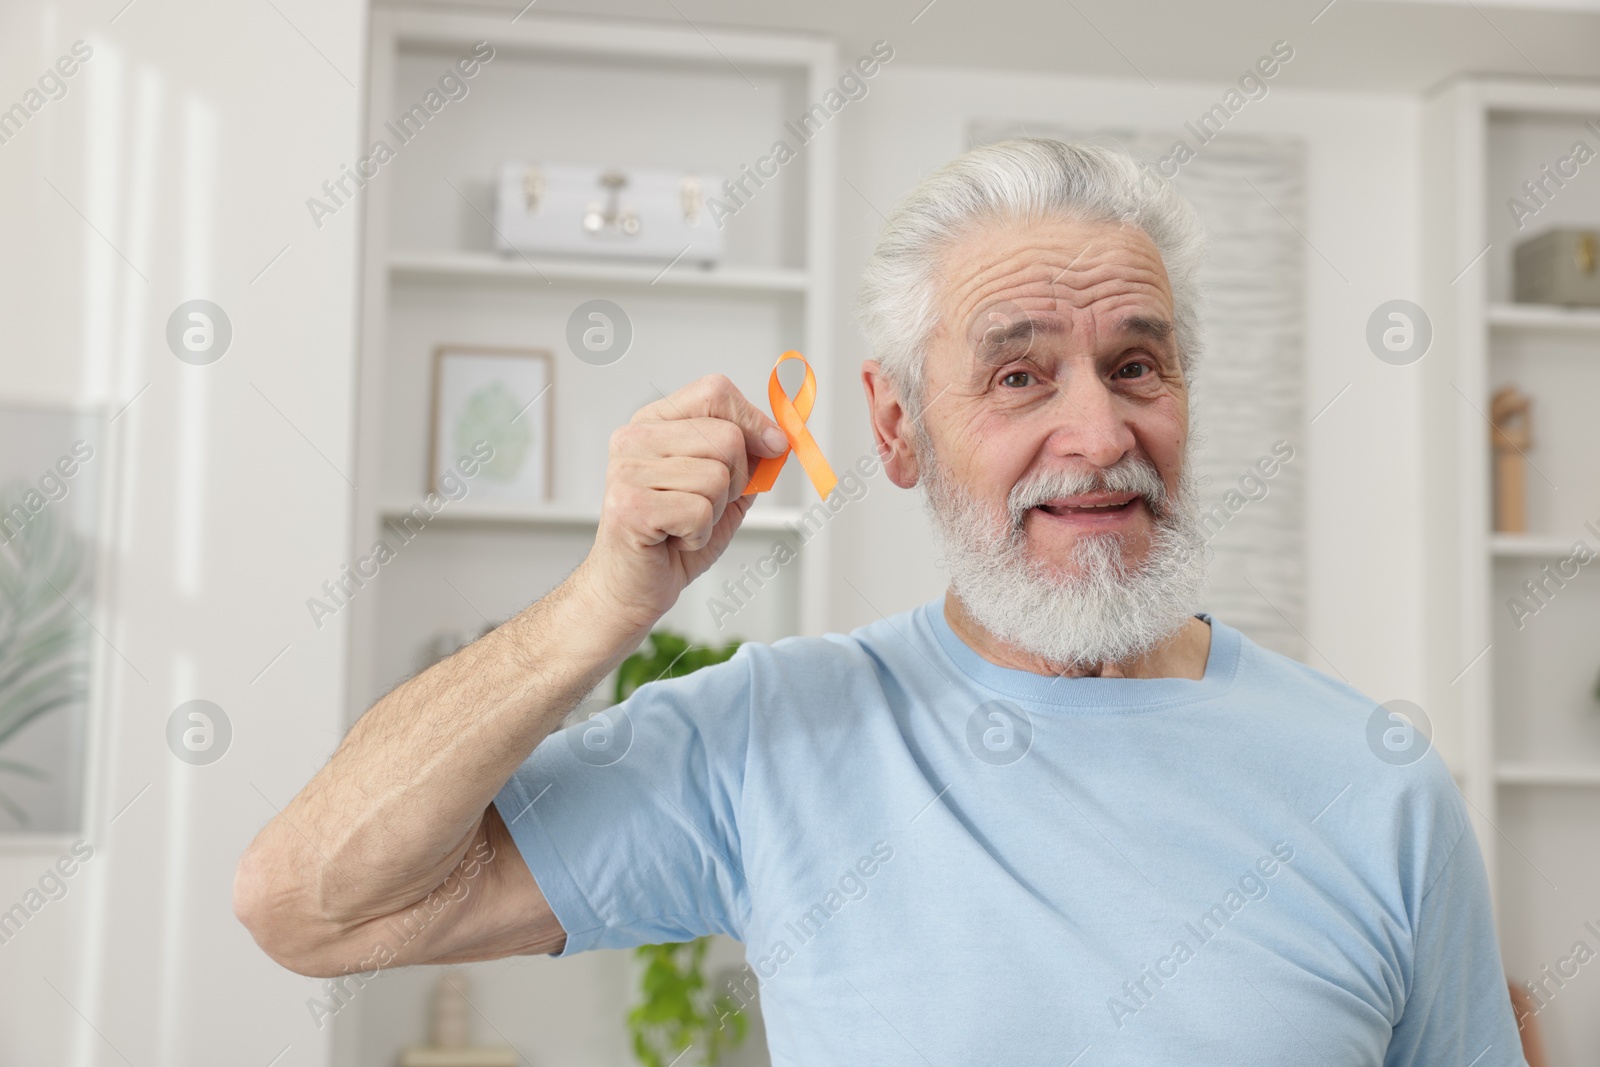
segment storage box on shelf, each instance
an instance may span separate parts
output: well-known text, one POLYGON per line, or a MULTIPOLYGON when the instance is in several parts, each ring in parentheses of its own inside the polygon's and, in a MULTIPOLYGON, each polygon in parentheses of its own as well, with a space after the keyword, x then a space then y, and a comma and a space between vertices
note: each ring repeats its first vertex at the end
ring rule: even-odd
MULTIPOLYGON (((1417 366, 1423 377, 1428 618, 1427 709, 1436 724, 1440 749, 1457 771, 1488 864, 1507 969, 1516 979, 1541 978, 1543 966, 1569 953, 1600 898, 1600 853, 1571 847, 1600 824, 1600 708, 1593 696, 1600 660, 1600 560, 1584 564, 1577 542, 1600 554, 1600 439, 1595 412, 1600 396, 1600 310, 1513 303, 1512 266, 1516 244, 1547 229, 1600 224, 1600 180, 1586 172, 1557 185, 1544 170, 1573 153, 1575 141, 1598 147, 1588 120, 1600 115, 1600 88, 1469 78, 1446 87, 1426 102, 1423 122, 1425 307, 1435 323, 1435 349, 1417 366), (1494 532, 1489 397, 1508 384, 1532 399, 1532 442, 1526 449, 1527 533, 1494 532), (1543 183, 1543 195, 1530 197, 1529 182, 1543 183)), ((1600 1047, 1600 983, 1571 983, 1540 1010, 1554 1059, 1581 1061, 1600 1047)))

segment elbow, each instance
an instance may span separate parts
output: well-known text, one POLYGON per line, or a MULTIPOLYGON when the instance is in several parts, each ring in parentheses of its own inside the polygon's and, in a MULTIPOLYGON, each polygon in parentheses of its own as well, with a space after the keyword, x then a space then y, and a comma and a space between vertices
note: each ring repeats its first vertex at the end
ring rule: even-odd
POLYGON ((304 903, 311 897, 310 887, 299 884, 293 876, 293 866, 275 859, 259 839, 241 856, 235 871, 232 898, 233 912, 261 949, 280 966, 307 977, 334 977, 348 970, 336 965, 338 940, 335 932, 304 903))

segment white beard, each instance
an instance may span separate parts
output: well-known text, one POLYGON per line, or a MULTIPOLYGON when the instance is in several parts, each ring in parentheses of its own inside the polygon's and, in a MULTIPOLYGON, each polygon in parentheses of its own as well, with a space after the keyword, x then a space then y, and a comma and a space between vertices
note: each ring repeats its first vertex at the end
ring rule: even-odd
POLYGON ((971 617, 999 640, 1066 670, 1090 670, 1107 663, 1127 664, 1162 645, 1182 628, 1195 609, 1205 580, 1206 541, 1194 507, 1195 493, 1186 452, 1176 499, 1169 495, 1151 464, 1131 456, 1093 477, 1053 470, 1018 484, 1009 495, 1005 516, 1000 516, 949 477, 924 439, 917 450, 926 493, 925 502, 943 543, 952 588, 971 617), (1140 492, 1155 519, 1146 557, 1130 567, 1124 558, 1124 536, 1119 533, 1081 535, 1065 561, 1037 560, 1030 555, 1023 523, 1031 508, 1044 500, 1094 491, 1140 492))

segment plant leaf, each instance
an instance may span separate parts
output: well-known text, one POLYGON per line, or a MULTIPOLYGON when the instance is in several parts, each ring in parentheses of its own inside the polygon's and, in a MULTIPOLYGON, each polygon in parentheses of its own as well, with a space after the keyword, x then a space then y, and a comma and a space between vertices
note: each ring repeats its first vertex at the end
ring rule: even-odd
MULTIPOLYGON (((26 500, 37 491, 22 480, 0 485, 0 514, 28 516, 0 546, 0 747, 12 741, 28 724, 86 699, 88 675, 87 623, 70 599, 87 588, 86 554, 80 539, 49 504, 31 508, 26 500)), ((0 772, 48 781, 46 773, 20 760, 0 758, 0 772)), ((28 813, 11 797, 0 792, 0 807, 21 824, 29 823, 28 813)))

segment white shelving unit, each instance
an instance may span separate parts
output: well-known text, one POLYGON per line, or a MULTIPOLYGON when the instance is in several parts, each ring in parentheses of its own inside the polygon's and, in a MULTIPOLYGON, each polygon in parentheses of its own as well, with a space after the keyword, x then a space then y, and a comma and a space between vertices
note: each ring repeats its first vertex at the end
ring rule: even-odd
POLYGON ((1588 787, 1600 787, 1600 768, 1568 768, 1515 764, 1502 764, 1497 771, 1497 779, 1503 785, 1534 785, 1588 787))
MULTIPOLYGON (((496 49, 460 100, 452 101, 367 187, 356 543, 364 553, 390 515, 406 511, 425 495, 429 360, 434 345, 451 342, 546 348, 556 357, 553 393, 555 484, 550 501, 514 508, 466 499, 442 511, 434 535, 405 550, 359 613, 352 644, 351 703, 354 712, 408 671, 425 636, 404 626, 426 612, 430 569, 452 579, 459 591, 433 578, 443 612, 432 628, 470 625, 462 611, 501 619, 517 605, 474 597, 470 566, 536 554, 542 566, 512 566, 503 585, 534 599, 580 561, 582 539, 598 520, 607 438, 634 410, 705 373, 727 372, 758 406, 766 404, 766 378, 779 352, 798 347, 821 376, 831 375, 833 137, 824 129, 727 224, 727 253, 717 266, 501 254, 492 242, 492 176, 506 157, 708 169, 730 174, 768 151, 788 120, 823 93, 838 75, 836 47, 821 39, 581 19, 445 14, 400 8, 373 13, 369 128, 373 139, 457 57, 484 39, 496 49), (565 315, 594 296, 615 300, 634 320, 634 346, 619 364, 601 369, 581 363, 565 350, 565 315)), ((825 618, 826 537, 807 540, 788 574, 723 633, 704 633, 705 600, 742 566, 764 554, 815 496, 793 462, 775 490, 753 508, 726 560, 691 589, 664 624, 716 639, 822 632, 825 618)), ((828 451, 829 413, 819 406, 807 424, 828 451)))
MULTIPOLYGON (((468 502, 451 507, 434 518, 432 522, 444 525, 479 523, 499 523, 525 526, 531 528, 596 528, 600 518, 598 510, 580 507, 565 507, 545 505, 518 505, 492 502, 468 502)), ((741 525, 743 531, 782 531, 800 522, 803 512, 798 508, 757 505, 747 513, 741 525)), ((396 502, 382 509, 381 519, 398 521, 407 517, 413 502, 396 502)))
POLYGON ((1505 303, 1495 303, 1488 308, 1487 319, 1489 326, 1504 329, 1522 329, 1588 331, 1600 337, 1600 310, 1505 303))
POLYGON ((723 267, 704 269, 693 266, 667 267, 533 257, 509 257, 485 252, 423 252, 395 252, 388 261, 392 280, 442 281, 458 279, 536 283, 560 281, 609 283, 618 287, 658 286, 665 290, 720 290, 733 293, 787 292, 805 294, 811 284, 806 270, 747 267, 723 267))
POLYGON ((1491 534, 1489 541, 1490 552, 1497 558, 1506 559, 1518 558, 1536 560, 1565 558, 1573 550, 1573 539, 1550 535, 1512 534, 1491 534))
MULTIPOLYGON (((1582 939, 1596 948, 1585 926, 1600 899, 1600 852, 1572 847, 1600 832, 1600 709, 1592 695, 1600 660, 1600 564, 1585 566, 1546 597, 1532 617, 1517 618, 1509 603, 1583 540, 1598 550, 1600 541, 1584 524, 1600 525, 1600 453, 1593 408, 1600 395, 1600 310, 1512 304, 1512 253, 1519 242, 1556 226, 1600 227, 1600 176, 1592 164, 1533 202, 1521 183, 1538 179, 1580 140, 1597 147, 1584 122, 1600 114, 1600 88, 1469 78, 1446 86, 1425 103, 1423 130, 1424 307, 1434 323, 1435 343, 1418 368, 1424 379, 1428 618, 1427 700, 1440 750, 1459 776, 1488 864, 1506 967, 1515 980, 1539 980, 1582 939), (1533 445, 1528 451, 1529 534, 1493 534, 1489 398, 1496 387, 1513 382, 1533 400, 1533 445), (1515 196, 1538 209, 1520 230, 1508 201, 1515 196)), ((1600 982, 1585 978, 1557 986, 1539 1016, 1553 1063, 1589 1062, 1600 1048, 1600 982)))
MULTIPOLYGON (((552 354, 553 488, 548 501, 514 506, 468 496, 444 506, 352 602, 350 715, 418 667, 430 636, 499 622, 555 586, 588 552, 599 520, 609 435, 637 409, 707 373, 724 372, 763 410, 771 368, 783 350, 800 349, 823 381, 832 378, 835 130, 823 128, 726 223, 726 253, 718 265, 526 256, 497 252, 491 227, 495 168, 507 159, 704 170, 735 177, 785 136, 784 124, 820 99, 841 73, 834 42, 814 37, 716 30, 670 19, 658 24, 548 17, 511 11, 453 13, 382 6, 372 13, 368 129, 372 141, 479 40, 493 45, 495 56, 366 186, 354 549, 362 556, 425 496, 433 349, 447 343, 547 349, 552 354), (633 321, 633 346, 619 362, 599 368, 578 360, 566 347, 566 320, 577 305, 596 297, 616 301, 633 321)), ((662 624, 704 641, 763 640, 824 630, 828 538, 815 536, 721 631, 712 626, 707 600, 775 545, 817 499, 797 461, 790 460, 775 489, 758 500, 723 559, 688 590, 662 624)), ((542 960, 483 966, 486 1003, 506 997, 548 1008, 522 1041, 504 1017, 495 1023, 535 1061, 622 1065, 630 1061, 622 1022, 632 978, 622 954, 601 953, 542 969, 542 960)), ((336 1025, 336 1062, 364 1067, 394 1062, 391 1029, 414 1030, 428 972, 386 974, 336 1025)), ((819 404, 807 425, 831 459, 829 411, 819 404)))

